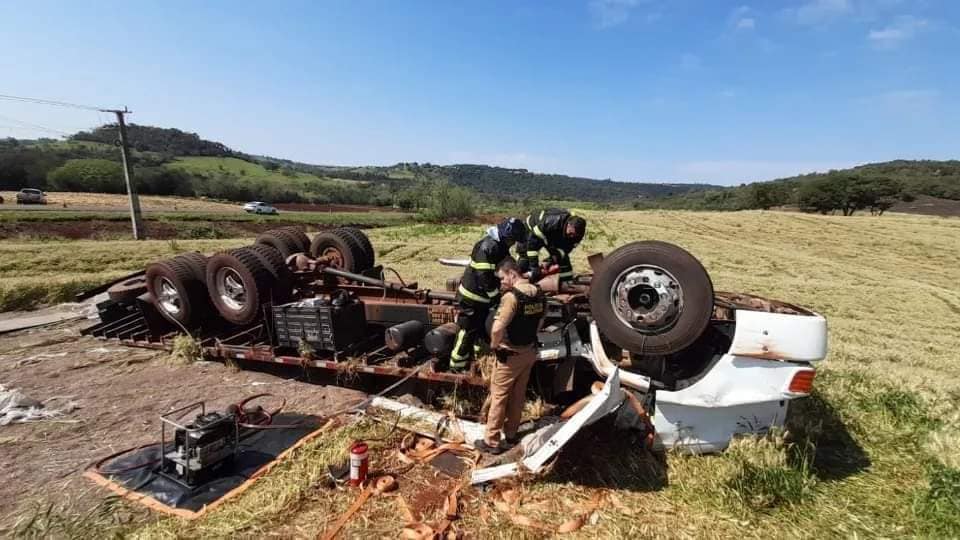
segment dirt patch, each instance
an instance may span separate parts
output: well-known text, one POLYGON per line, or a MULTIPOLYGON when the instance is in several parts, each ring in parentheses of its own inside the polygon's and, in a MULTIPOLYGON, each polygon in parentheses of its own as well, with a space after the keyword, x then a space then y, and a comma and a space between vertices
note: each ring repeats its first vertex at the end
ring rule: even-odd
MULTIPOLYGON (((47 206, 16 206, 16 192, 9 192, 5 191, 0 193, 4 200, 3 207, 14 206, 20 209, 39 209, 48 208, 101 211, 106 210, 127 210, 129 203, 127 195, 121 194, 62 192, 47 192, 47 206)), ((198 211, 221 212, 241 212, 241 203, 218 202, 199 198, 140 195, 141 208, 145 211, 198 211)))
POLYGON ((405 212, 405 210, 388 207, 384 207, 364 205, 330 204, 294 203, 278 203, 273 205, 280 210, 293 211, 332 212, 356 212, 360 213, 373 212, 405 212))
POLYGON ((894 212, 937 216, 948 217, 960 217, 960 201, 955 200, 932 197, 924 195, 919 195, 913 202, 901 202, 890 208, 889 212, 894 212))
POLYGON ((260 372, 235 370, 218 363, 202 362, 186 366, 177 366, 168 361, 166 352, 127 348, 78 335, 85 322, 38 330, 20 332, 0 337, 0 382, 10 388, 18 388, 30 397, 43 401, 53 398, 75 402, 80 408, 55 420, 0 427, 0 462, 4 463, 5 481, 0 484, 0 530, 13 524, 18 516, 27 515, 39 501, 54 501, 81 509, 91 507, 108 494, 80 476, 84 468, 96 459, 130 447, 153 442, 159 438, 158 414, 204 399, 211 410, 221 410, 247 396, 267 392, 283 395, 288 401, 286 411, 321 415, 362 399, 363 393, 346 389, 319 386, 260 372))

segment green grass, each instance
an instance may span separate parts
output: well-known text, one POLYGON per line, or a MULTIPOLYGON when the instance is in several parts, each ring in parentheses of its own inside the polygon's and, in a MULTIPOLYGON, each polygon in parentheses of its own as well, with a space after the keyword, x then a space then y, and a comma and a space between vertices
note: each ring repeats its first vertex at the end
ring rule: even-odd
POLYGON ((180 170, 196 176, 209 176, 223 173, 250 179, 261 179, 282 184, 299 183, 306 181, 323 184, 359 184, 356 181, 330 177, 321 177, 311 174, 300 172, 291 172, 286 175, 279 170, 271 171, 259 164, 231 157, 214 157, 193 156, 177 158, 164 166, 180 170))
MULTIPOLYGON (((648 212, 588 212, 588 236, 574 258, 575 267, 584 270, 587 253, 610 250, 631 240, 659 239, 677 243, 702 259, 717 289, 750 292, 811 307, 827 317, 830 327, 830 357, 819 366, 814 397, 793 403, 786 436, 740 441, 729 452, 714 456, 668 455, 662 467, 622 436, 590 461, 586 450, 571 451, 546 479, 524 483, 525 497, 557 506, 565 499, 585 500, 599 487, 619 502, 602 507, 597 521, 575 534, 584 537, 810 538, 891 537, 960 537, 957 505, 960 474, 960 292, 960 242, 960 220, 914 216, 816 216, 771 212, 703 213, 652 211, 648 212)), ((47 282, 65 273, 86 278, 132 268, 175 252, 167 242, 124 242, 0 243, 0 278, 47 282)), ((294 534, 277 522, 299 522, 301 537, 314 535, 349 503, 349 497, 318 496, 317 503, 304 504, 302 497, 259 507, 273 490, 265 484, 200 522, 181 526, 164 521, 141 531, 149 537, 294 534)), ((439 256, 465 257, 483 226, 418 224, 370 230, 379 261, 426 287, 437 288, 459 271, 434 263, 439 256)), ((516 526, 503 516, 479 517, 480 494, 465 513, 462 527, 476 537, 529 538, 541 535, 516 526)), ((377 530, 377 536, 397 536, 394 508, 372 505, 357 521, 377 530)), ((177 249, 209 251, 244 241, 177 241, 177 249)), ((301 454, 289 467, 323 467, 317 456, 301 454)))

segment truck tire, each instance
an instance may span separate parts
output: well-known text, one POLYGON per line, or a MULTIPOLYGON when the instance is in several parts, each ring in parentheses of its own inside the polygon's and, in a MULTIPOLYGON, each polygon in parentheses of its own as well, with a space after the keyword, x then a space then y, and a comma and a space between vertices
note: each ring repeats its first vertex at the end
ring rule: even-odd
POLYGON ((311 243, 310 252, 314 258, 326 257, 330 261, 330 265, 341 270, 353 273, 359 273, 365 270, 366 256, 358 242, 351 236, 343 231, 335 229, 330 231, 325 231, 317 234, 311 243))
POLYGON ((171 259, 151 264, 147 268, 145 274, 146 287, 153 299, 154 304, 162 316, 188 330, 194 327, 202 318, 208 305, 204 282, 198 278, 190 264, 183 260, 171 259))
POLYGON ((707 328, 713 311, 714 293, 710 277, 700 262, 692 255, 676 245, 658 241, 640 241, 620 247, 604 259, 590 285, 590 309, 601 333, 614 344, 638 355, 664 355, 678 352, 693 344, 707 328))
POLYGON ((140 275, 114 284, 108 288, 107 293, 109 298, 115 302, 123 304, 129 304, 134 302, 136 298, 147 291, 146 279, 144 275, 140 275))
POLYGON ((285 262, 285 260, 278 251, 268 246, 256 244, 243 249, 250 250, 258 257, 274 278, 274 285, 270 293, 273 304, 278 305, 289 301, 292 293, 293 285, 293 275, 285 262))
POLYGON ((289 226, 279 229, 284 231, 290 237, 291 237, 296 244, 298 252, 308 253, 310 246, 310 239, 301 227, 295 226, 289 226))
POLYGON ((341 227, 336 230, 340 230, 351 236, 354 240, 361 248, 365 255, 365 261, 363 265, 363 271, 372 268, 375 264, 375 251, 367 235, 360 229, 353 227, 341 227))
POLYGON ((238 325, 247 325, 253 322, 260 316, 263 306, 271 301, 271 294, 276 283, 273 275, 255 252, 247 248, 240 248, 215 254, 209 260, 206 270, 206 278, 210 300, 217 311, 225 320, 238 325))
POLYGON ((206 269, 208 258, 203 254, 196 252, 185 252, 174 257, 175 260, 179 260, 185 262, 193 271, 198 280, 205 283, 206 269))
POLYGON ((273 229, 260 234, 255 241, 255 245, 259 245, 266 246, 277 251, 284 260, 292 254, 303 251, 296 239, 285 230, 281 229, 273 229))

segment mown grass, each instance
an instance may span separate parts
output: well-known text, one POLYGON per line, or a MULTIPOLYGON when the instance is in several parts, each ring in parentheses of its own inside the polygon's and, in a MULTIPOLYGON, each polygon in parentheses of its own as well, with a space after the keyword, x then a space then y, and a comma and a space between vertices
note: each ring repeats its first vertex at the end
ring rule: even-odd
MULTIPOLYGON (((587 447, 567 453, 548 478, 523 484, 532 502, 560 516, 566 500, 581 501, 599 489, 608 495, 596 521, 574 535, 586 537, 690 537, 707 538, 960 536, 957 506, 960 474, 960 365, 957 361, 960 344, 960 241, 960 220, 911 216, 857 217, 814 216, 771 212, 704 213, 652 212, 588 212, 589 236, 575 256, 575 266, 585 268, 586 253, 609 250, 630 240, 657 239, 678 243, 700 258, 710 272, 716 289, 750 292, 808 306, 826 315, 830 325, 830 356, 818 372, 815 396, 794 404, 786 435, 740 441, 729 452, 715 456, 668 455, 663 462, 636 450, 636 440, 597 431, 589 442, 608 441, 610 448, 587 447)), ((440 256, 465 257, 484 227, 468 225, 417 225, 370 230, 379 261, 422 285, 436 288, 459 271, 433 263, 440 256)), ((152 258, 172 254, 167 243, 67 242, 58 245, 58 255, 40 253, 44 243, 25 243, 14 249, 0 243, 0 275, 26 279, 35 272, 41 281, 73 267, 88 275, 130 268, 152 258)), ((257 510, 259 485, 247 496, 221 509, 224 516, 248 513, 242 521, 221 520, 218 513, 174 533, 154 525, 139 532, 146 536, 262 535, 281 526, 248 527, 277 520, 335 516, 347 506, 349 498, 325 500, 322 515, 311 513, 299 502, 257 510)), ((473 536, 504 538, 542 537, 544 533, 521 528, 495 512, 481 512, 482 494, 461 523, 473 536)), ((371 510, 362 519, 375 530, 392 531, 386 521, 396 514, 371 510)), ((179 241, 180 249, 210 250, 239 241, 179 241)), ((321 466, 299 457, 288 468, 321 466)))

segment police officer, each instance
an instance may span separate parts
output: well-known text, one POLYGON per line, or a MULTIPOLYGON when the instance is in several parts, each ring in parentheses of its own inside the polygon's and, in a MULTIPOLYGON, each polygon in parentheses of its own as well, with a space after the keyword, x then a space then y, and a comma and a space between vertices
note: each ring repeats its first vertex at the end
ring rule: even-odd
POLYGON ((553 263, 559 265, 559 280, 561 284, 573 279, 573 270, 569 255, 583 239, 586 229, 586 222, 584 218, 564 209, 547 209, 527 216, 525 223, 530 231, 527 241, 517 245, 520 269, 524 272, 530 272, 530 281, 537 282, 542 276, 539 258, 540 249, 546 249, 553 263))
POLYGON ((516 218, 508 218, 489 228, 483 237, 473 247, 470 263, 465 269, 457 294, 459 313, 457 320, 459 328, 451 353, 450 364, 450 371, 465 371, 473 354, 478 332, 482 333, 491 307, 499 300, 501 282, 496 273, 497 265, 509 256, 509 249, 514 243, 526 240, 527 230, 523 222, 516 218))
POLYGON ((501 453, 500 440, 502 430, 508 443, 515 443, 524 405, 528 381, 537 356, 536 348, 537 338, 546 310, 546 298, 538 286, 531 283, 521 275, 521 270, 515 261, 507 258, 498 266, 498 274, 506 291, 497 309, 492 326, 490 344, 497 357, 490 383, 489 407, 484 438, 473 443, 476 449, 495 454, 501 453))

